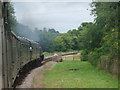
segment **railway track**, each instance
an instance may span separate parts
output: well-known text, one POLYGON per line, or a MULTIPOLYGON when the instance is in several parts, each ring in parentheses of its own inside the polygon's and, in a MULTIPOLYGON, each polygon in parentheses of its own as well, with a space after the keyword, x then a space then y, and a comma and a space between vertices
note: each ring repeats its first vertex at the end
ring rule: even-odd
POLYGON ((44 59, 45 60, 40 63, 36 63, 36 60, 32 60, 35 62, 31 63, 27 64, 29 65, 24 66, 23 70, 21 71, 23 72, 19 72, 19 74, 15 81, 13 85, 13 90, 15 90, 16 86, 17 86, 21 85, 23 81, 31 71, 32 70, 38 67, 40 67, 46 63, 50 61, 53 61, 58 62, 62 59, 58 59, 61 57, 57 56, 49 56, 51 57, 47 57, 44 59), (31 66, 32 66, 32 67, 31 68, 31 66))

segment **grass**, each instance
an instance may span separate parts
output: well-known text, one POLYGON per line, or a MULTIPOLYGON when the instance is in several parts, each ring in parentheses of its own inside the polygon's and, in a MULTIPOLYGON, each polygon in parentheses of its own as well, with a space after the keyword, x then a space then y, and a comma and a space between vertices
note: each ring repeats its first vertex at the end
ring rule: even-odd
POLYGON ((63 62, 56 64, 56 66, 51 70, 45 71, 43 75, 44 75, 43 82, 45 86, 45 87, 50 88, 118 88, 118 82, 116 78, 102 71, 100 71, 96 69, 88 62, 72 61, 68 61, 70 62, 63 62), (80 70, 72 71, 68 70, 71 69, 78 69, 80 70))

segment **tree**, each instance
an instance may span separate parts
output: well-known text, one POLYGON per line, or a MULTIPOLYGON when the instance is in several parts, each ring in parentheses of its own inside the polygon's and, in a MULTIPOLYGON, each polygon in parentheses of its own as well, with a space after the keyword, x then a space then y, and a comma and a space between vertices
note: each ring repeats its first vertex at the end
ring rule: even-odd
POLYGON ((119 42, 118 35, 118 23, 119 25, 118 19, 119 21, 118 14, 119 4, 118 2, 114 3, 108 2, 95 2, 91 4, 92 10, 92 14, 96 17, 95 19, 95 23, 93 24, 81 24, 83 25, 79 28, 83 31, 80 31, 81 37, 80 35, 79 39, 81 43, 80 46, 82 47, 83 51, 82 55, 83 59, 89 60, 93 65, 97 66, 98 62, 99 62, 100 58, 101 57, 105 55, 110 56, 112 58, 118 56, 118 40, 119 42), (84 28, 81 27, 84 26, 84 28), (85 58, 86 57, 88 58, 85 58))
POLYGON ((6 20, 5 18, 6 21, 4 22, 8 23, 8 26, 6 26, 10 28, 7 30, 11 31, 11 30, 15 32, 15 26, 17 22, 16 19, 14 10, 13 5, 9 2, 7 2, 6 5, 6 11, 3 12, 6 12, 6 20))

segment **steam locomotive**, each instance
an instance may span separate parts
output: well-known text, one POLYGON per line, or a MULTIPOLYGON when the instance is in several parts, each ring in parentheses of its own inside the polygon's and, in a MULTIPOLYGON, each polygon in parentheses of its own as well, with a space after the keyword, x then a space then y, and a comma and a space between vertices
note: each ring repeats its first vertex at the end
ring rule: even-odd
POLYGON ((27 68, 25 69, 28 70, 33 66, 27 65, 29 64, 33 65, 37 64, 39 65, 43 60, 43 55, 42 50, 39 44, 38 43, 23 37, 20 37, 14 34, 14 32, 11 32, 10 28, 9 27, 9 23, 7 21, 7 3, 3 2, 0 1, 0 89, 3 88, 11 88, 15 81, 18 76, 19 78, 19 73, 22 72, 23 72, 23 68, 27 68))

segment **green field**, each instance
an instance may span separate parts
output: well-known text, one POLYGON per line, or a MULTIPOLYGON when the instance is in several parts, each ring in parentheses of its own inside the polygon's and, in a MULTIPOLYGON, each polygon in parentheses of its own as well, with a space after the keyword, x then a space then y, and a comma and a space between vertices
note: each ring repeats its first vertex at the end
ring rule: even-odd
POLYGON ((43 75, 44 75, 43 82, 45 86, 45 87, 50 88, 117 88, 118 86, 118 82, 116 78, 102 71, 100 71, 96 69, 92 66, 91 65, 89 62, 74 61, 70 61, 68 62, 63 62, 56 64, 56 66, 51 70, 45 71, 43 75), (75 71, 70 71, 69 69, 79 69, 75 71))

